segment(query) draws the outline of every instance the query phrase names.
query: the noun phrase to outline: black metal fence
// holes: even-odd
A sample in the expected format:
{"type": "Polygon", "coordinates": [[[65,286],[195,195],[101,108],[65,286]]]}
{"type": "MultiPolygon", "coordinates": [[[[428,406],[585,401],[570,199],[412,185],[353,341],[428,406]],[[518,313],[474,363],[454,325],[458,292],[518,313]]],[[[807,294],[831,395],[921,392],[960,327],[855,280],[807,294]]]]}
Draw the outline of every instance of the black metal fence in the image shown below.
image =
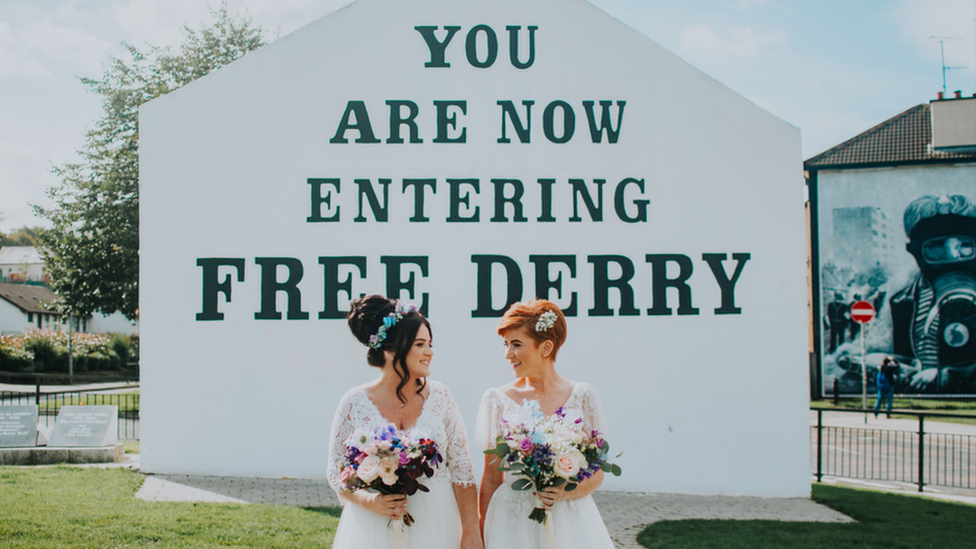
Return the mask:
{"type": "Polygon", "coordinates": [[[0,405],[15,405],[38,404],[38,421],[46,427],[53,427],[58,412],[64,405],[86,405],[90,406],[105,405],[118,406],[118,440],[140,440],[140,397],[138,385],[123,385],[125,386],[109,387],[71,391],[45,392],[38,390],[31,392],[0,391],[0,405]]]}
{"type": "MultiPolygon", "coordinates": [[[[917,431],[906,431],[853,427],[827,426],[823,424],[823,410],[817,410],[817,424],[811,428],[814,473],[819,483],[823,476],[832,476],[872,480],[904,482],[917,485],[919,493],[928,485],[967,489],[976,489],[976,426],[972,427],[974,435],[960,434],[932,433],[925,431],[925,419],[935,417],[960,417],[956,414],[920,412],[897,412],[898,415],[913,416],[918,420],[917,431]]],[[[862,410],[828,410],[834,412],[863,414],[874,412],[862,410]]]]}

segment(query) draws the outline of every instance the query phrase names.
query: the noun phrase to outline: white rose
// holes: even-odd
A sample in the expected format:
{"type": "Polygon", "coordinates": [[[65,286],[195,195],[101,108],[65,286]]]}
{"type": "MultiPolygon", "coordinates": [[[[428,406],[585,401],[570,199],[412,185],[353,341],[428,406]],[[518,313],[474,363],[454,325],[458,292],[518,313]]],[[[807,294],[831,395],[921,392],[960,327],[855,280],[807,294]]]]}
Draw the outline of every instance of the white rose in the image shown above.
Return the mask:
{"type": "Polygon", "coordinates": [[[374,455],[369,455],[361,462],[357,470],[356,475],[362,480],[367,483],[369,483],[376,479],[379,475],[381,463],[381,459],[374,455]]]}
{"type": "Polygon", "coordinates": [[[567,452],[555,455],[555,462],[554,471],[556,475],[564,479],[568,479],[577,475],[580,469],[581,461],[579,455],[574,452],[567,452]]]}

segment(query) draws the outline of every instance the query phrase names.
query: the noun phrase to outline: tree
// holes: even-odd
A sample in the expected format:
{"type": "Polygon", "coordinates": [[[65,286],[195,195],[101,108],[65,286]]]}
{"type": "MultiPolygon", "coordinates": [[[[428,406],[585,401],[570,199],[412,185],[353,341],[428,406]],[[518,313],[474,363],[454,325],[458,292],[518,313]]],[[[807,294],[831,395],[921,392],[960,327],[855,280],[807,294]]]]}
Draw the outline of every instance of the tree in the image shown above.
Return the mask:
{"type": "Polygon", "coordinates": [[[25,226],[11,233],[7,234],[0,232],[0,247],[9,246],[36,246],[39,241],[39,234],[42,229],[39,227],[29,227],[25,226]]]}
{"type": "Polygon", "coordinates": [[[51,287],[58,297],[57,307],[63,313],[86,316],[98,311],[108,314],[119,310],[130,320],[138,316],[139,233],[138,130],[138,111],[142,104],[177,89],[265,45],[262,29],[252,27],[250,18],[230,16],[225,2],[216,10],[210,10],[215,22],[198,30],[183,26],[184,40],[177,51],[150,46],[146,52],[125,43],[128,58],[113,58],[101,79],[81,78],[81,82],[103,97],[103,115],[87,133],[85,147],[79,151],[81,162],[54,168],[63,181],[46,192],[55,205],[51,208],[33,207],[37,214],[49,220],[53,225],[40,233],[40,250],[51,278],[51,287]]]}

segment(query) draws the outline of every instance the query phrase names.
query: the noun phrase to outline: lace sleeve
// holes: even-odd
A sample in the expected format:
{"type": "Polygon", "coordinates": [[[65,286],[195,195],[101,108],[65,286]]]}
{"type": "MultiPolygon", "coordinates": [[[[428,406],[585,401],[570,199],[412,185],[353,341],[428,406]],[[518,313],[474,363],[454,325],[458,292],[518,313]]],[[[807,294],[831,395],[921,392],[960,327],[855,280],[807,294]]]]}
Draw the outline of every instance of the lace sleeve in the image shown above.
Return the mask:
{"type": "Polygon", "coordinates": [[[489,389],[484,394],[480,404],[476,422],[474,442],[474,446],[481,451],[495,447],[495,440],[498,435],[498,427],[501,417],[501,407],[494,393],[494,389],[489,389]]]}
{"type": "Polygon", "coordinates": [[[444,450],[447,466],[454,484],[465,486],[473,486],[475,482],[465,426],[457,403],[448,389],[443,386],[445,405],[444,416],[444,425],[447,438],[444,450]]]}
{"type": "Polygon", "coordinates": [[[344,442],[353,432],[356,426],[352,414],[350,393],[346,393],[340,400],[331,425],[329,448],[329,455],[326,476],[331,487],[338,493],[343,489],[340,479],[340,471],[344,458],[346,448],[344,442]]]}
{"type": "Polygon", "coordinates": [[[608,427],[602,406],[595,389],[588,383],[582,382],[580,401],[582,412],[591,429],[599,431],[605,438],[609,438],[608,427]]]}

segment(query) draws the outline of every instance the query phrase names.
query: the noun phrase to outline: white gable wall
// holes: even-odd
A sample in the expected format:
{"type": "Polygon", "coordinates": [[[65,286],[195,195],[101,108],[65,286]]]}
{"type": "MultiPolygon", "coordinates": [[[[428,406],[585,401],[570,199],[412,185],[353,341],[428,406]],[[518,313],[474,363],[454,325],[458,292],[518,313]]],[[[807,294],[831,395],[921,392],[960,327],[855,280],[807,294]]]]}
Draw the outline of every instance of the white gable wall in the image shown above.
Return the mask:
{"type": "MultiPolygon", "coordinates": [[[[432,375],[452,388],[471,431],[483,389],[511,379],[491,318],[475,318],[479,277],[472,255],[502,255],[513,259],[522,271],[525,299],[535,296],[533,254],[573,255],[576,275],[561,267],[564,294],[549,296],[564,308],[575,291],[579,309],[557,367],[566,377],[590,381],[601,394],[625,476],[606,480],[607,488],[681,493],[798,496],[809,494],[807,358],[800,133],[587,3],[575,0],[452,2],[361,0],[145,107],[141,114],[143,466],[149,472],[318,477],[324,475],[329,425],[339,395],[376,375],[342,320],[317,318],[327,296],[320,257],[363,256],[368,272],[341,266],[340,281],[351,273],[353,293],[382,293],[387,288],[383,256],[423,256],[429,260],[427,277],[415,272],[417,291],[428,293],[437,352],[432,375]],[[262,274],[257,258],[294,258],[302,263],[301,300],[308,320],[259,320],[262,274]],[[698,315],[651,315],[653,274],[647,254],[674,254],[688,257],[695,271],[689,281],[698,315]],[[608,291],[612,316],[592,315],[599,296],[593,257],[625,257],[636,269],[630,282],[638,315],[623,315],[618,291],[608,291]],[[203,308],[203,270],[200,259],[243,258],[244,282],[231,267],[220,267],[219,282],[229,275],[232,297],[218,296],[219,321],[196,321],[203,308]],[[591,142],[582,101],[627,101],[618,144],[591,142]],[[355,179],[391,178],[388,222],[354,222],[358,209],[355,179]],[[739,314],[716,315],[722,296],[703,253],[727,253],[725,269],[730,276],[737,266],[731,254],[750,253],[734,291],[739,314]],[[499,143],[500,101],[532,100],[532,142],[499,143]],[[416,102],[423,144],[389,144],[389,99],[416,102]],[[436,100],[466,100],[465,144],[436,143],[436,100]],[[463,54],[466,33],[480,23],[498,32],[499,58],[489,69],[473,68],[463,54]],[[364,101],[379,144],[357,144],[358,131],[347,131],[350,144],[331,144],[348,101],[364,101]],[[542,113],[556,99],[569,103],[577,116],[575,137],[566,144],[553,144],[543,134],[542,113]],[[508,222],[491,222],[495,209],[493,178],[518,178],[524,185],[524,223],[512,223],[513,206],[504,206],[508,222]],[[535,64],[524,71],[510,66],[506,25],[538,25],[535,64]],[[446,53],[451,68],[423,68],[430,56],[417,25],[461,25],[446,53]],[[573,222],[572,178],[584,179],[591,191],[604,178],[603,221],[592,221],[580,202],[581,222],[573,222]],[[320,211],[341,214],[340,222],[310,223],[310,178],[339,178],[341,188],[320,211]],[[450,178],[478,178],[480,189],[460,211],[467,216],[480,209],[479,223],[450,223],[450,178]],[[644,192],[629,187],[625,209],[634,216],[636,199],[649,200],[646,222],[626,223],[614,212],[614,191],[625,178],[644,179],[644,192]],[[426,223],[410,222],[417,206],[404,178],[435,178],[436,192],[426,194],[426,223]],[[538,222],[544,208],[538,179],[554,179],[551,222],[538,222]]],[[[493,307],[500,307],[506,295],[498,266],[492,286],[493,307]]],[[[669,307],[677,309],[678,291],[666,291],[669,307]]],[[[286,295],[277,293],[277,311],[287,311],[286,295]]],[[[615,263],[607,276],[621,275],[615,263]]]]}

